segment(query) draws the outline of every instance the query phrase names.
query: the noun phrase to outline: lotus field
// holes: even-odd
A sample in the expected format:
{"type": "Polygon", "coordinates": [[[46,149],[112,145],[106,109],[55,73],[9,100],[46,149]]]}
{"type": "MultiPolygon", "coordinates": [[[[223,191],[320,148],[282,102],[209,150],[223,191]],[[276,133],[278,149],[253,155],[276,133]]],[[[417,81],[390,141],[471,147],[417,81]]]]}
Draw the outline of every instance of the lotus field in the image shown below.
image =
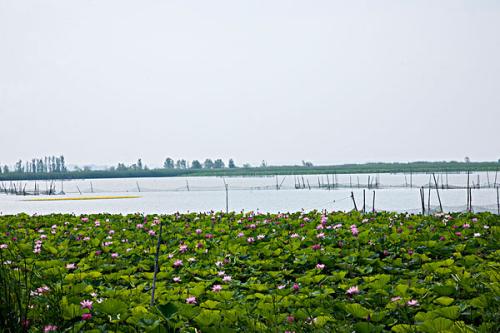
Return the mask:
{"type": "Polygon", "coordinates": [[[136,215],[92,215],[0,216],[0,327],[7,332],[329,332],[496,332],[500,326],[500,217],[489,213],[422,216],[381,212],[371,214],[313,211],[282,214],[232,213],[210,212],[152,216],[136,215]],[[159,271],[154,279],[156,259],[159,271]]]}

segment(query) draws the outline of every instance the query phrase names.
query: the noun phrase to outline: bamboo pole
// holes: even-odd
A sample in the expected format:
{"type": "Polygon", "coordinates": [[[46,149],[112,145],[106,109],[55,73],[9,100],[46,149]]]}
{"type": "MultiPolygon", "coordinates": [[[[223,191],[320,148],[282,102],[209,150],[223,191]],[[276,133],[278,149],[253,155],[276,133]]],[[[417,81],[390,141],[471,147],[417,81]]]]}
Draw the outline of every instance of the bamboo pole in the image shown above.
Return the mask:
{"type": "Polygon", "coordinates": [[[364,214],[366,211],[366,200],[365,202],[366,197],[365,193],[365,189],[363,189],[363,208],[362,210],[364,214]]]}
{"type": "Polygon", "coordinates": [[[496,189],[497,199],[497,212],[499,216],[500,214],[500,200],[499,189],[498,185],[496,189]]]}
{"type": "Polygon", "coordinates": [[[420,189],[420,194],[422,209],[422,215],[425,215],[425,191],[423,185],[420,189]]]}
{"type": "Polygon", "coordinates": [[[435,187],[439,203],[440,208],[440,212],[443,212],[442,204],[441,201],[438,188],[438,184],[436,180],[435,174],[433,173],[432,175],[434,179],[435,185],[435,187]]]}
{"type": "Polygon", "coordinates": [[[354,196],[353,192],[351,192],[351,198],[353,202],[354,205],[354,209],[357,211],[358,210],[357,207],[354,196]]]}
{"type": "Polygon", "coordinates": [[[225,183],[225,187],[226,199],[226,215],[229,211],[228,206],[228,185],[229,184],[225,183]]]}
{"type": "Polygon", "coordinates": [[[375,189],[373,192],[372,208],[372,213],[375,213],[375,189]]]}
{"type": "Polygon", "coordinates": [[[155,300],[155,294],[156,284],[157,274],[159,269],[158,265],[159,255],[161,242],[162,228],[163,223],[161,221],[160,224],[160,228],[158,238],[156,251],[155,258],[155,263],[154,274],[153,278],[152,289],[150,305],[151,307],[154,306],[155,300]]]}

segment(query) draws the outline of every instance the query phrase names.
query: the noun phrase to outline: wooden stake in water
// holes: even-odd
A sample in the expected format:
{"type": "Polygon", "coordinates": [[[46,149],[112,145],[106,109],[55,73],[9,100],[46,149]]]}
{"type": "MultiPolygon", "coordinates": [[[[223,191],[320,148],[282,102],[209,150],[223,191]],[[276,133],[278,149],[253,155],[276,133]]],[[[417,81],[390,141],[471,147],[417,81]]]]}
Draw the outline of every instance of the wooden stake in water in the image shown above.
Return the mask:
{"type": "Polygon", "coordinates": [[[162,227],[163,223],[161,221],[160,226],[160,228],[158,238],[156,251],[155,260],[155,264],[153,280],[152,289],[151,299],[150,303],[151,307],[154,306],[155,301],[154,296],[155,298],[155,292],[157,275],[158,269],[159,271],[158,263],[160,248],[162,231],[162,227]]]}
{"type": "Polygon", "coordinates": [[[440,212],[443,212],[442,204],[440,198],[438,187],[438,184],[436,180],[435,174],[433,173],[432,175],[435,183],[435,187],[439,203],[440,208],[440,212]]]}
{"type": "Polygon", "coordinates": [[[365,196],[366,197],[365,193],[365,189],[363,189],[363,208],[362,210],[364,214],[366,211],[366,203],[365,198],[366,200],[365,196]]]}
{"type": "Polygon", "coordinates": [[[430,209],[431,205],[430,207],[431,203],[431,187],[429,182],[428,195],[428,208],[427,210],[429,215],[431,212],[431,207],[430,209]]]}
{"type": "Polygon", "coordinates": [[[351,192],[351,197],[354,205],[354,209],[357,211],[358,210],[357,207],[354,196],[353,192],[351,192]]]}
{"type": "Polygon", "coordinates": [[[423,185],[420,189],[420,193],[422,209],[422,215],[425,215],[425,191],[423,185]]]}
{"type": "Polygon", "coordinates": [[[498,215],[500,215],[500,198],[499,191],[499,187],[496,188],[497,192],[496,190],[497,194],[497,205],[498,215]]]}
{"type": "Polygon", "coordinates": [[[375,213],[375,189],[373,192],[372,208],[372,213],[375,213]]]}
{"type": "Polygon", "coordinates": [[[228,185],[229,184],[225,183],[226,200],[226,214],[227,214],[229,210],[228,207],[228,185]]]}
{"type": "Polygon", "coordinates": [[[470,201],[469,196],[470,193],[469,188],[470,177],[470,173],[471,172],[467,171],[467,188],[466,186],[467,194],[467,212],[468,210],[470,213],[470,209],[469,205],[470,201]]]}

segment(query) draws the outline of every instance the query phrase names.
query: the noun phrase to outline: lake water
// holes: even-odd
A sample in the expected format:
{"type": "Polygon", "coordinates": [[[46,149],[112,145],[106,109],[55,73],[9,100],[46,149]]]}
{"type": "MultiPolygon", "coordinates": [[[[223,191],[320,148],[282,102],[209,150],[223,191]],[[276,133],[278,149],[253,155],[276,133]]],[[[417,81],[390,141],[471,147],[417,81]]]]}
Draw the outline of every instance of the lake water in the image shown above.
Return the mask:
{"type": "MultiPolygon", "coordinates": [[[[401,174],[354,175],[337,175],[336,183],[341,185],[335,189],[318,188],[318,183],[325,184],[334,182],[332,175],[324,175],[261,177],[195,177],[106,179],[59,181],[55,182],[57,193],[63,188],[66,195],[49,196],[53,198],[86,196],[97,195],[137,195],[141,197],[130,199],[71,201],[25,201],[29,199],[47,197],[45,196],[21,196],[0,194],[0,214],[15,214],[23,212],[30,214],[69,213],[81,214],[90,213],[171,213],[176,212],[222,210],[226,210],[226,195],[224,182],[228,184],[229,211],[258,210],[262,212],[278,212],[319,209],[336,210],[351,210],[354,204],[350,196],[352,190],[359,210],[363,204],[363,187],[367,187],[369,176],[372,183],[377,179],[382,188],[376,189],[375,210],[406,211],[415,213],[421,211],[421,201],[418,187],[429,184],[430,179],[428,174],[405,175],[401,174]],[[295,184],[298,180],[306,189],[296,189],[295,184]],[[275,189],[277,183],[281,185],[279,190],[275,189]],[[411,184],[414,188],[404,187],[411,184]]],[[[495,188],[486,188],[493,185],[495,173],[474,173],[470,178],[476,185],[479,179],[482,188],[472,190],[473,210],[478,211],[488,210],[497,213],[497,192],[495,188]]],[[[464,211],[466,207],[466,189],[440,189],[439,193],[445,211],[464,211]]],[[[458,186],[465,186],[467,182],[467,174],[437,175],[439,184],[458,186]]],[[[366,189],[366,209],[371,211],[373,189],[366,189]]],[[[436,209],[438,205],[436,191],[431,189],[431,207],[436,209]]],[[[37,181],[37,187],[43,190],[50,185],[46,182],[37,181]]],[[[34,189],[34,181],[21,183],[29,190],[34,189]]],[[[9,181],[3,184],[9,187],[9,181]]],[[[426,189],[426,207],[428,190],[426,189]]],[[[500,185],[499,178],[496,185],[500,185]]]]}

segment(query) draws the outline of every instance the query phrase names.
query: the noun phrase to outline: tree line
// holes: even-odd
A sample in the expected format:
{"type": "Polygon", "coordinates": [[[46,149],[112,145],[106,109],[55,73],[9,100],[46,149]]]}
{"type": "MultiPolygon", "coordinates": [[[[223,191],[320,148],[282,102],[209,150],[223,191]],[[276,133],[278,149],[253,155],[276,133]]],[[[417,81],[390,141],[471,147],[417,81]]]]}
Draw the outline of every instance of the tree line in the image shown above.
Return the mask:
{"type": "Polygon", "coordinates": [[[65,163],[65,159],[63,155],[59,156],[46,156],[42,158],[34,158],[29,161],[24,162],[20,159],[16,162],[13,169],[10,169],[8,165],[0,166],[0,173],[6,174],[9,173],[25,173],[30,174],[53,173],[63,173],[68,171],[65,163]]]}
{"type": "MultiPolygon", "coordinates": [[[[221,169],[228,168],[232,169],[237,167],[233,159],[228,160],[227,166],[221,158],[213,160],[209,158],[205,159],[203,163],[198,160],[194,160],[190,162],[184,159],[175,160],[167,156],[163,164],[163,169],[169,169],[186,170],[191,169],[195,170],[204,169],[221,169]]],[[[123,163],[119,163],[115,168],[114,166],[107,169],[109,171],[146,171],[150,169],[147,165],[143,164],[142,159],[138,159],[136,163],[129,165],[123,163]]]]}
{"type": "MultiPolygon", "coordinates": [[[[222,169],[226,168],[226,165],[222,159],[217,159],[213,160],[208,158],[202,163],[198,160],[193,160],[190,164],[187,160],[182,159],[175,161],[171,158],[167,157],[163,164],[163,169],[222,169]]],[[[235,168],[237,167],[233,159],[229,159],[227,164],[227,168],[235,168]]]]}

